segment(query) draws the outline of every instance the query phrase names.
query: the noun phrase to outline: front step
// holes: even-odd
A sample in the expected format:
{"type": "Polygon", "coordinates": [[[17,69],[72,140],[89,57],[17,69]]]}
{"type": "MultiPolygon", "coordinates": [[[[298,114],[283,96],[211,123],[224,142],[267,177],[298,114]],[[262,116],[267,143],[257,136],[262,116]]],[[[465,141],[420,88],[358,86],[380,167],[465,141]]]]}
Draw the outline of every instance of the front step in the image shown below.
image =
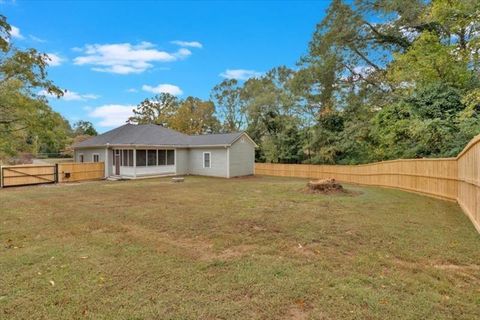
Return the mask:
{"type": "Polygon", "coordinates": [[[121,177],[123,176],[119,176],[113,175],[115,176],[110,176],[105,180],[112,181],[116,181],[127,180],[131,180],[131,178],[121,177]]]}

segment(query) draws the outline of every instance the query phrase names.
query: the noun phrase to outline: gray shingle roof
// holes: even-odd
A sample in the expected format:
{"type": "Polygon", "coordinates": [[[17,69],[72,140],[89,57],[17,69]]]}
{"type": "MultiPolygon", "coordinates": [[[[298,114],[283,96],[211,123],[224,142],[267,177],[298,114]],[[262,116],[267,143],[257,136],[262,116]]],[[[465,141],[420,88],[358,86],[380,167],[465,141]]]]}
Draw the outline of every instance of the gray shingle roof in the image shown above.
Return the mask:
{"type": "Polygon", "coordinates": [[[223,134],[211,134],[190,136],[161,126],[152,124],[140,125],[127,124],[87,140],[81,142],[74,145],[74,148],[78,148],[111,145],[134,145],[175,146],[192,147],[199,146],[230,145],[244,133],[242,132],[223,134]]]}

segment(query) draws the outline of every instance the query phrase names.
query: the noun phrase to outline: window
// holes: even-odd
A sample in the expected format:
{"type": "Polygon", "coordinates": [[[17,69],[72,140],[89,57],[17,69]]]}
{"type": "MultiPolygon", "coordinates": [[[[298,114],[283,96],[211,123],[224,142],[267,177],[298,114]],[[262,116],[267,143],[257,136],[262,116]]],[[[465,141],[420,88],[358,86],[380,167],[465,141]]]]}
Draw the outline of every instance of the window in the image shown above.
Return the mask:
{"type": "Polygon", "coordinates": [[[148,166],[156,166],[157,164],[157,150],[149,150],[147,151],[148,155],[148,166]]]}
{"type": "Polygon", "coordinates": [[[83,154],[79,154],[79,162],[83,163],[84,161],[84,155],[83,154]]]}
{"type": "Polygon", "coordinates": [[[167,150],[167,165],[174,165],[175,163],[175,150],[167,150]]]}
{"type": "Polygon", "coordinates": [[[99,162],[99,154],[93,154],[92,157],[93,162],[99,162]]]}
{"type": "Polygon", "coordinates": [[[146,159],[147,161],[146,155],[146,151],[148,150],[136,150],[136,166],[146,166],[146,159]]]}
{"type": "Polygon", "coordinates": [[[203,155],[203,167],[206,168],[210,168],[211,166],[211,153],[209,152],[204,152],[203,155]]]}
{"type": "Polygon", "coordinates": [[[158,165],[161,166],[166,165],[166,150],[158,150],[158,165]]]}

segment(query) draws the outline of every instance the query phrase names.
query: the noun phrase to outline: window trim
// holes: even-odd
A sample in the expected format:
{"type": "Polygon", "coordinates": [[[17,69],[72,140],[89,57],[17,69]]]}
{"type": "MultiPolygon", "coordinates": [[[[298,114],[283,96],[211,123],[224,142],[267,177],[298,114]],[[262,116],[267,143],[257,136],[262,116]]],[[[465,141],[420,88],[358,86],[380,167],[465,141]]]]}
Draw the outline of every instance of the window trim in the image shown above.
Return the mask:
{"type": "Polygon", "coordinates": [[[100,160],[99,153],[93,153],[92,156],[92,162],[96,163],[100,162],[100,160]],[[98,161],[95,161],[95,156],[99,157],[98,158],[98,161]]]}
{"type": "Polygon", "coordinates": [[[212,164],[212,161],[211,152],[203,152],[202,160],[203,168],[206,169],[206,168],[211,168],[212,164]],[[209,166],[207,167],[205,165],[205,155],[208,154],[209,154],[209,166]]]}

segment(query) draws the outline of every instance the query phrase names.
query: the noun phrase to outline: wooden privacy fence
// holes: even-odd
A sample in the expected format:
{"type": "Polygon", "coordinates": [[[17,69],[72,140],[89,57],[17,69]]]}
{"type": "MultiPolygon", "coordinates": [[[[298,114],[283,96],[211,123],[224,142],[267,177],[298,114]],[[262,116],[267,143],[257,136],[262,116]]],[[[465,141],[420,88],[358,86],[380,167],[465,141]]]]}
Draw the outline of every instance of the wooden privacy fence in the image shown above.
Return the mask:
{"type": "Polygon", "coordinates": [[[61,163],[49,165],[28,165],[2,166],[0,171],[1,177],[1,186],[3,187],[29,185],[62,182],[70,182],[103,179],[104,177],[104,162],[91,163],[61,163]]]}
{"type": "Polygon", "coordinates": [[[105,171],[104,162],[100,162],[78,163],[73,162],[71,163],[59,163],[58,166],[58,182],[73,182],[91,180],[96,180],[103,179],[105,175],[105,171]]]}
{"type": "Polygon", "coordinates": [[[1,187],[11,186],[32,185],[36,184],[55,183],[57,180],[57,174],[56,165],[18,165],[14,166],[1,166],[1,187]]]}
{"type": "Polygon", "coordinates": [[[334,178],[341,181],[367,185],[390,187],[411,191],[446,199],[457,201],[463,210],[473,223],[480,233],[480,134],[471,141],[457,157],[453,158],[429,159],[410,159],[387,161],[361,165],[320,165],[255,163],[255,174],[288,177],[319,178],[334,178]]]}

